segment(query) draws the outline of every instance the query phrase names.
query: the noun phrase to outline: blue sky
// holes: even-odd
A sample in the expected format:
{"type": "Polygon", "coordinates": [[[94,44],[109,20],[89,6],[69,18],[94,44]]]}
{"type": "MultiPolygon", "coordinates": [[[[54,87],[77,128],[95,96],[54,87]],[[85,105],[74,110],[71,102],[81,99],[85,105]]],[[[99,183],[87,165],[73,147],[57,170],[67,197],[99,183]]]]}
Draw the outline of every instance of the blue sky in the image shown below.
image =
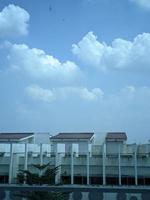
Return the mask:
{"type": "Polygon", "coordinates": [[[150,0],[144,0],[43,0],[0,0],[0,89],[1,93],[0,97],[0,131],[46,131],[54,133],[61,131],[93,131],[97,132],[110,131],[126,131],[130,142],[146,142],[150,139],[149,135],[150,127],[150,81],[149,77],[150,73],[150,0]]]}

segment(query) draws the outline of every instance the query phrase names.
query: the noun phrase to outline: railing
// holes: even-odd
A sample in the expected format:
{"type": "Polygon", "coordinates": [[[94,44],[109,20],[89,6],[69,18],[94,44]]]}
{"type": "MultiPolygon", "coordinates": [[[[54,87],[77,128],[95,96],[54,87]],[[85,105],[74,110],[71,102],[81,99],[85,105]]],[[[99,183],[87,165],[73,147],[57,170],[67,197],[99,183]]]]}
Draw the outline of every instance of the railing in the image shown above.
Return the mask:
{"type": "Polygon", "coordinates": [[[142,186],[85,186],[81,185],[65,186],[49,186],[43,185],[45,186],[41,186],[33,185],[35,186],[22,185],[24,186],[16,185],[8,185],[4,184],[6,185],[0,185],[0,200],[13,200],[16,198],[12,198],[10,194],[13,192],[20,192],[25,191],[30,192],[37,191],[54,192],[69,193],[69,195],[68,200],[150,200],[150,187],[142,186]]]}

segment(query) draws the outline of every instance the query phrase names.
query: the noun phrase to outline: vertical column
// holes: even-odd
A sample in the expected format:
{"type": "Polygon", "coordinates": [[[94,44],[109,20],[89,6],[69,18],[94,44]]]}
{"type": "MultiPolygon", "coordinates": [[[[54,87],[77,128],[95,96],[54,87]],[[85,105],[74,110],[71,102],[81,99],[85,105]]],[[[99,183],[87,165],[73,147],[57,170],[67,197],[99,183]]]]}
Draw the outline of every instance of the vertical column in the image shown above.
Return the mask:
{"type": "Polygon", "coordinates": [[[62,154],[58,153],[57,144],[56,142],[55,147],[55,152],[54,150],[55,154],[55,167],[59,168],[57,170],[57,172],[55,176],[55,184],[59,184],[61,180],[61,155],[62,154]]]}
{"type": "Polygon", "coordinates": [[[87,153],[87,185],[89,185],[89,150],[87,153]]]}
{"type": "MultiPolygon", "coordinates": [[[[19,168],[19,156],[17,152],[16,154],[16,150],[14,153],[14,145],[13,147],[13,155],[12,168],[12,179],[14,184],[17,177],[17,175],[19,168]]],[[[17,144],[13,144],[15,145],[17,144]]]]}
{"type": "MultiPolygon", "coordinates": [[[[53,143],[52,150],[53,154],[54,152],[55,158],[55,167],[58,167],[58,156],[57,143],[53,143]]],[[[58,184],[59,180],[58,179],[58,171],[55,176],[55,184],[58,184]]]]}
{"type": "Polygon", "coordinates": [[[105,147],[105,143],[103,143],[103,158],[102,156],[103,162],[103,185],[106,185],[106,177],[105,166],[106,156],[105,147]]]}
{"type": "Polygon", "coordinates": [[[118,162],[119,176],[119,185],[121,185],[121,157],[120,150],[120,146],[119,144],[118,151],[118,162]]]}
{"type": "MultiPolygon", "coordinates": [[[[43,154],[42,143],[40,143],[40,166],[44,165],[43,164],[43,154]]],[[[40,171],[40,177],[42,174],[42,168],[40,171]]]]}
{"type": "Polygon", "coordinates": [[[74,159],[73,148],[71,148],[71,184],[74,184],[74,159]]]}
{"type": "Polygon", "coordinates": [[[29,144],[25,143],[25,153],[24,157],[25,155],[24,164],[24,170],[27,170],[28,168],[28,145],[29,144]]]}
{"type": "MultiPolygon", "coordinates": [[[[23,144],[25,145],[25,149],[24,162],[24,170],[28,170],[28,144],[27,143],[23,144]]],[[[24,176],[24,184],[26,184],[27,178],[25,173],[24,176]]]]}
{"type": "Polygon", "coordinates": [[[44,165],[43,164],[43,148],[41,147],[43,147],[41,142],[40,147],[40,166],[44,165]]]}
{"type": "Polygon", "coordinates": [[[137,145],[135,145],[134,157],[134,161],[135,175],[135,185],[138,185],[137,170],[137,145]]]}
{"type": "Polygon", "coordinates": [[[13,145],[11,142],[10,147],[10,158],[9,171],[9,180],[8,181],[10,185],[12,182],[12,175],[13,161],[13,145]]]}
{"type": "MultiPolygon", "coordinates": [[[[58,152],[55,152],[55,167],[58,167],[58,152]]],[[[55,176],[55,184],[58,184],[59,180],[58,179],[58,170],[55,176]]]]}

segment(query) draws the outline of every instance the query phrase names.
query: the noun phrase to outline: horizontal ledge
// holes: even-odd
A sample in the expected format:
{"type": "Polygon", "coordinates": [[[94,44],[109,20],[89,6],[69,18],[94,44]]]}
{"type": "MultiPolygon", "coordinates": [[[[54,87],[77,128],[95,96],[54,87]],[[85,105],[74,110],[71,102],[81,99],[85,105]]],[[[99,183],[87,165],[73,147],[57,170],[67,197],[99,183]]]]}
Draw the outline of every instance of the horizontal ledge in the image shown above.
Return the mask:
{"type": "Polygon", "coordinates": [[[130,193],[141,193],[146,192],[150,193],[150,187],[148,186],[127,186],[95,186],[77,185],[72,185],[66,186],[68,185],[55,186],[41,185],[43,186],[35,185],[31,185],[33,186],[28,185],[24,185],[8,184],[0,184],[0,190],[13,191],[46,191],[53,192],[57,191],[62,192],[98,192],[115,193],[121,192],[130,193]]]}

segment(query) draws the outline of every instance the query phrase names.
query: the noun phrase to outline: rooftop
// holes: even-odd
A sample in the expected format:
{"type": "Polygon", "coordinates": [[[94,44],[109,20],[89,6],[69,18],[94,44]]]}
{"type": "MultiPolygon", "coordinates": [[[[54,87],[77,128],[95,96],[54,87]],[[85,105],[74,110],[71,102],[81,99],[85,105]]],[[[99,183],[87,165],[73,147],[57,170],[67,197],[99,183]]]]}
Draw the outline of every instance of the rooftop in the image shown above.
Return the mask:
{"type": "Polygon", "coordinates": [[[106,136],[106,140],[127,140],[127,136],[125,132],[108,132],[106,136]]]}
{"type": "Polygon", "coordinates": [[[60,133],[56,135],[51,137],[51,139],[61,139],[62,140],[66,139],[69,140],[67,139],[72,140],[78,140],[82,139],[85,140],[89,140],[93,137],[94,133],[92,132],[86,132],[82,133],[84,132],[78,133],[73,133],[69,132],[71,133],[60,133]]]}
{"type": "Polygon", "coordinates": [[[20,140],[25,138],[28,137],[32,136],[34,133],[0,133],[0,141],[11,140],[20,140]]]}

